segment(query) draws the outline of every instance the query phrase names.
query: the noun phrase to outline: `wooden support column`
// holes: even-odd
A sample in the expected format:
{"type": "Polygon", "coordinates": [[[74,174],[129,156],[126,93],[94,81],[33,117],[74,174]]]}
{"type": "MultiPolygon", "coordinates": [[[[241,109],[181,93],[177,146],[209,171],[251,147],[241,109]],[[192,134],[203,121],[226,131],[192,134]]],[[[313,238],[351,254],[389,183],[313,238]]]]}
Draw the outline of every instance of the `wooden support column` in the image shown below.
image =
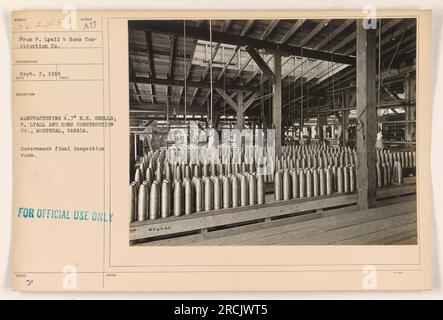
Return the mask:
{"type": "Polygon", "coordinates": [[[346,146],[346,144],[348,137],[348,133],[349,119],[350,111],[348,110],[343,110],[342,113],[341,117],[342,127],[342,146],[346,146]]]}
{"type": "Polygon", "coordinates": [[[140,152],[139,149],[140,145],[140,141],[139,136],[138,134],[134,134],[134,140],[135,150],[134,148],[135,153],[134,154],[135,160],[137,160],[137,158],[140,152]]]}
{"type": "Polygon", "coordinates": [[[357,43],[356,47],[357,59],[357,65],[356,69],[357,77],[357,98],[357,151],[359,162],[357,169],[357,182],[358,204],[361,209],[367,209],[375,206],[376,200],[376,155],[375,151],[376,133],[376,56],[376,29],[365,29],[361,20],[357,20],[357,43]]]}
{"type": "Polygon", "coordinates": [[[237,128],[240,130],[244,129],[244,120],[243,101],[243,92],[239,92],[237,95],[237,107],[238,105],[236,112],[237,128]]]}
{"type": "Polygon", "coordinates": [[[324,126],[327,122],[327,117],[326,115],[322,115],[318,114],[317,117],[317,137],[319,140],[323,140],[324,139],[324,135],[323,124],[324,126]]]}
{"type": "Polygon", "coordinates": [[[281,69],[281,54],[277,53],[274,56],[274,71],[273,94],[273,125],[275,129],[275,156],[281,156],[282,140],[282,92],[281,69]]]}
{"type": "Polygon", "coordinates": [[[135,152],[135,135],[134,133],[130,133],[129,138],[129,142],[130,160],[129,158],[130,168],[129,173],[131,181],[133,180],[135,172],[135,157],[136,159],[135,152]]]}
{"type": "MultiPolygon", "coordinates": [[[[405,141],[410,142],[414,142],[415,138],[415,124],[409,121],[416,121],[416,107],[415,102],[416,98],[416,80],[409,75],[404,82],[404,95],[406,100],[410,103],[414,103],[415,104],[409,104],[405,106],[405,118],[406,122],[405,133],[405,141]]],[[[412,144],[407,147],[414,147],[414,145],[412,144]]]]}

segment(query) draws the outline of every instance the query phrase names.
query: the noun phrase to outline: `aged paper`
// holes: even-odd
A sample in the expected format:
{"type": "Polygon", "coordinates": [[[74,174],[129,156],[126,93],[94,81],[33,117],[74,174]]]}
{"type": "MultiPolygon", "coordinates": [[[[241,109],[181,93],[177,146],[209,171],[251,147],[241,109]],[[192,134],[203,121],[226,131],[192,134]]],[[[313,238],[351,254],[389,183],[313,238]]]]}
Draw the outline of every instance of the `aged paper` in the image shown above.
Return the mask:
{"type": "MultiPolygon", "coordinates": [[[[135,221],[131,215],[131,189],[127,186],[135,179],[131,159],[134,154],[134,136],[128,135],[133,125],[131,103],[135,100],[142,106],[144,90],[128,86],[134,82],[134,64],[129,65],[131,50],[131,27],[142,28],[144,21],[158,21],[153,25],[160,34],[167,31],[174,32],[171,20],[178,26],[186,20],[303,20],[362,19],[366,17],[360,12],[347,11],[323,12],[141,12],[106,12],[16,11],[12,15],[14,160],[13,215],[14,220],[13,289],[35,291],[177,291],[234,290],[421,290],[431,288],[431,233],[430,144],[431,14],[427,11],[377,11],[377,17],[383,19],[416,19],[416,68],[416,113],[415,117],[416,205],[416,237],[412,243],[401,245],[351,245],[315,242],[266,245],[233,243],[227,245],[194,243],[193,235],[187,235],[188,243],[169,239],[160,246],[137,242],[149,237],[161,240],[172,233],[193,231],[198,224],[203,234],[229,218],[240,224],[247,220],[240,218],[241,211],[231,208],[207,218],[196,215],[169,217],[155,221],[135,221]]],[[[346,194],[319,202],[289,202],[278,209],[286,215],[295,210],[319,210],[323,208],[355,204],[355,194],[346,194]]],[[[266,223],[275,216],[272,202],[262,207],[254,207],[255,214],[266,223]]],[[[178,82],[168,82],[169,77],[139,81],[152,86],[180,86],[178,82]]],[[[159,51],[148,64],[162,65],[159,51]]],[[[335,63],[345,64],[349,61],[338,55],[335,63]]],[[[160,99],[160,93],[149,91],[153,99],[160,99]]],[[[188,53],[179,50],[177,56],[186,58],[188,53]]],[[[142,148],[157,141],[143,141],[142,148]]],[[[197,85],[195,79],[187,79],[191,85],[197,85]]],[[[403,204],[389,206],[394,211],[403,204]]],[[[224,90],[220,83],[214,90],[224,90]]]]}

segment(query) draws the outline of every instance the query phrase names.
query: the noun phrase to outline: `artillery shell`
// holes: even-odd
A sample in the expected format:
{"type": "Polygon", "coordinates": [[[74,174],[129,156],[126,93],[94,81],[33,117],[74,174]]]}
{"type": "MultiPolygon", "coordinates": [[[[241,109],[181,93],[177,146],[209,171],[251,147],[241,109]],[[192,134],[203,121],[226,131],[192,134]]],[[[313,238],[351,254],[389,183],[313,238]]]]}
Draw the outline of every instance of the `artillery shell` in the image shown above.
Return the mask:
{"type": "Polygon", "coordinates": [[[306,169],[306,197],[308,197],[308,198],[313,196],[313,177],[312,173],[310,169],[306,169]]]}
{"type": "Polygon", "coordinates": [[[193,168],[193,177],[197,177],[195,178],[201,177],[200,166],[197,164],[195,164],[193,168]]]}
{"type": "Polygon", "coordinates": [[[173,191],[174,195],[173,200],[173,210],[174,216],[179,216],[183,215],[183,197],[182,195],[183,191],[182,184],[180,180],[176,179],[174,182],[173,191]]]}
{"type": "Polygon", "coordinates": [[[281,171],[277,171],[275,174],[274,181],[275,190],[274,191],[275,195],[275,199],[276,201],[280,201],[282,200],[283,192],[283,187],[282,182],[283,184],[282,177],[282,173],[281,171]]]}
{"type": "Polygon", "coordinates": [[[265,187],[263,175],[258,175],[257,178],[257,203],[260,204],[265,204],[265,187]]]}
{"type": "Polygon", "coordinates": [[[376,171],[377,183],[377,187],[381,187],[382,185],[383,178],[382,177],[382,170],[381,166],[379,162],[377,162],[376,165],[376,171]]]}
{"type": "Polygon", "coordinates": [[[257,202],[257,182],[255,174],[251,174],[250,176],[249,174],[249,179],[248,184],[249,184],[248,188],[249,194],[249,205],[255,205],[257,202]]]}
{"type": "Polygon", "coordinates": [[[343,168],[341,167],[337,167],[336,171],[337,183],[337,192],[341,193],[344,192],[343,172],[343,168]]]}
{"type": "Polygon", "coordinates": [[[283,173],[283,200],[290,200],[292,197],[292,186],[291,177],[288,170],[284,170],[283,173]]]}
{"type": "Polygon", "coordinates": [[[183,178],[182,172],[182,168],[179,166],[178,165],[175,169],[175,179],[182,180],[183,178]]]}
{"type": "Polygon", "coordinates": [[[306,195],[306,177],[305,172],[304,170],[300,170],[298,171],[299,183],[299,196],[300,198],[304,198],[306,195]]]}
{"type": "Polygon", "coordinates": [[[192,213],[194,212],[193,199],[193,190],[191,182],[191,180],[187,178],[185,178],[183,182],[184,192],[184,197],[185,215],[193,214],[192,213]]]}
{"type": "Polygon", "coordinates": [[[297,170],[293,169],[291,173],[292,189],[292,198],[298,198],[299,194],[299,179],[298,175],[297,170]]]}
{"type": "Polygon", "coordinates": [[[248,204],[248,184],[247,177],[244,175],[240,175],[239,179],[240,181],[240,205],[243,206],[247,206],[248,204]]]}
{"type": "Polygon", "coordinates": [[[319,196],[320,192],[320,179],[318,170],[314,168],[314,169],[311,170],[313,178],[313,196],[315,197],[319,196]]]}
{"type": "Polygon", "coordinates": [[[153,173],[152,168],[149,167],[146,169],[145,180],[149,183],[147,184],[151,185],[154,179],[153,177],[153,173]]]}
{"type": "Polygon", "coordinates": [[[202,175],[203,177],[207,177],[210,176],[209,172],[209,168],[207,164],[203,164],[202,169],[202,175]]]}
{"type": "Polygon", "coordinates": [[[156,180],[154,180],[151,186],[150,192],[149,209],[149,219],[153,220],[159,218],[159,214],[160,198],[159,182],[156,180]]]}
{"type": "Polygon", "coordinates": [[[161,218],[165,218],[171,215],[171,204],[170,206],[171,200],[170,202],[171,197],[170,182],[167,180],[163,180],[162,184],[161,195],[161,218]]]}
{"type": "Polygon", "coordinates": [[[238,207],[240,202],[240,187],[237,176],[233,175],[235,176],[232,176],[232,207],[238,207]]]}
{"type": "Polygon", "coordinates": [[[401,164],[401,162],[397,162],[397,171],[396,169],[397,175],[397,181],[395,181],[399,184],[403,184],[403,168],[401,164]]]}
{"type": "Polygon", "coordinates": [[[343,182],[344,188],[344,193],[349,192],[350,187],[349,184],[349,168],[347,167],[343,167],[343,176],[344,184],[343,182]]]}
{"type": "Polygon", "coordinates": [[[214,195],[213,200],[214,204],[213,208],[214,210],[218,210],[222,208],[223,204],[222,202],[223,198],[223,188],[221,179],[217,176],[214,176],[213,179],[213,189],[214,195]]]}
{"type": "Polygon", "coordinates": [[[169,164],[170,163],[165,162],[164,166],[165,180],[171,181],[173,177],[172,178],[172,173],[171,168],[169,164]]]}
{"type": "Polygon", "coordinates": [[[384,186],[388,184],[388,174],[387,165],[383,163],[381,166],[382,171],[383,175],[383,181],[382,181],[384,186]]]}
{"type": "Polygon", "coordinates": [[[320,168],[318,172],[319,176],[320,192],[320,196],[322,196],[326,195],[326,169],[320,168]]]}
{"type": "Polygon", "coordinates": [[[137,220],[139,221],[143,221],[146,219],[147,213],[147,205],[146,194],[147,190],[146,188],[146,184],[141,184],[138,191],[138,201],[137,220]]]}
{"type": "Polygon", "coordinates": [[[163,174],[160,166],[158,166],[156,172],[156,180],[159,181],[160,184],[163,180],[163,174]]]}
{"type": "Polygon", "coordinates": [[[138,209],[137,200],[137,194],[136,183],[134,182],[133,181],[130,185],[129,195],[130,201],[130,222],[132,222],[136,220],[137,213],[138,209]]]}
{"type": "Polygon", "coordinates": [[[326,193],[327,195],[331,195],[333,191],[333,181],[331,168],[326,168],[325,174],[326,176],[326,193]]]}
{"type": "Polygon", "coordinates": [[[231,207],[231,182],[229,178],[229,177],[224,176],[222,179],[223,181],[223,189],[222,193],[223,197],[223,208],[227,208],[231,207]]]}
{"type": "Polygon", "coordinates": [[[350,192],[355,192],[355,172],[354,167],[350,167],[349,170],[350,187],[350,192]]]}
{"type": "Polygon", "coordinates": [[[204,210],[207,211],[212,210],[213,208],[213,190],[212,181],[209,177],[205,176],[203,179],[204,187],[204,210]]]}
{"type": "Polygon", "coordinates": [[[203,188],[201,178],[197,177],[196,176],[193,180],[194,186],[195,208],[195,212],[201,212],[203,209],[203,188]]]}
{"type": "Polygon", "coordinates": [[[135,176],[134,175],[134,180],[138,187],[139,185],[140,187],[140,183],[141,184],[143,180],[141,171],[140,169],[136,169],[135,176]]]}

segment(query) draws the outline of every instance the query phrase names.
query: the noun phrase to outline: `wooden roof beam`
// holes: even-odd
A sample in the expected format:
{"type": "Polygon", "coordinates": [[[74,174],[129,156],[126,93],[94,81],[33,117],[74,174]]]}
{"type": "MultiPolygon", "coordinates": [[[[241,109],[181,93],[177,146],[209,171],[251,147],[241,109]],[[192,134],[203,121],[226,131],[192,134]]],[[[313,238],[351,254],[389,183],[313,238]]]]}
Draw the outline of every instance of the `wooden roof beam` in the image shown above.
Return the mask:
{"type": "Polygon", "coordinates": [[[305,45],[313,38],[322,30],[324,29],[331,20],[332,19],[323,19],[325,20],[321,20],[318,25],[311,30],[302,40],[300,44],[303,47],[305,45]]]}
{"type": "Polygon", "coordinates": [[[263,59],[257,51],[253,48],[247,45],[246,49],[249,54],[268,79],[272,82],[274,82],[274,74],[271,69],[268,65],[263,59]]]}
{"type": "MultiPolygon", "coordinates": [[[[132,77],[130,80],[131,82],[157,85],[179,87],[184,87],[184,80],[165,79],[145,77],[132,77]]],[[[213,88],[224,89],[238,91],[256,91],[260,88],[250,86],[228,85],[224,86],[224,83],[213,83],[213,88]]],[[[187,81],[186,83],[187,87],[194,88],[205,88],[210,89],[210,83],[203,81],[200,82],[196,81],[187,81]]]]}
{"type": "MultiPolygon", "coordinates": [[[[213,31],[212,34],[212,41],[224,43],[239,46],[251,46],[257,49],[264,49],[271,52],[276,52],[285,56],[292,55],[296,55],[300,56],[303,50],[303,56],[318,60],[333,61],[346,64],[355,65],[355,57],[351,57],[339,54],[333,54],[326,52],[294,46],[286,44],[272,42],[264,40],[250,38],[225,32],[213,31]]],[[[154,21],[136,20],[134,21],[130,21],[130,27],[138,29],[161,33],[181,35],[183,31],[181,26],[173,23],[160,21],[154,21]]],[[[187,36],[207,41],[211,38],[208,29],[192,27],[187,27],[187,36]]]]}
{"type": "Polygon", "coordinates": [[[279,43],[285,43],[289,42],[289,41],[295,33],[302,25],[304,23],[304,19],[300,19],[291,26],[291,27],[284,35],[280,40],[279,43]]]}

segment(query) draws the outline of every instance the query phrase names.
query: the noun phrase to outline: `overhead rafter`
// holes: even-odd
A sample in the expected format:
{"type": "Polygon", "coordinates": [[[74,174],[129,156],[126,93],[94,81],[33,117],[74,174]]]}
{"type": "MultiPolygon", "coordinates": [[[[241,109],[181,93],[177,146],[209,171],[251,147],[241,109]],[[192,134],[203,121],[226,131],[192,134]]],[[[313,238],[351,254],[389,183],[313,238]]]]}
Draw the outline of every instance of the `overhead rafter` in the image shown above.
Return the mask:
{"type": "MultiPolygon", "coordinates": [[[[153,55],[152,38],[152,36],[151,32],[147,31],[146,33],[145,31],[145,38],[147,50],[149,72],[149,76],[151,77],[155,77],[155,71],[153,55]]],[[[154,86],[150,85],[151,98],[152,104],[155,104],[155,100],[154,95],[155,97],[155,91],[154,86]]]]}
{"type": "MultiPolygon", "coordinates": [[[[220,46],[220,42],[219,42],[217,43],[216,43],[215,47],[212,51],[212,53],[211,58],[210,56],[211,62],[215,58],[220,46]]],[[[201,80],[205,80],[207,75],[210,70],[210,65],[209,61],[206,65],[204,72],[202,73],[201,80]]],[[[222,32],[226,32],[229,28],[231,24],[231,20],[226,20],[222,27],[220,31],[222,32]]],[[[204,97],[206,98],[202,101],[202,105],[204,104],[210,95],[210,91],[208,91],[208,94],[204,97]]],[[[200,88],[196,88],[194,92],[193,96],[196,96],[200,88]]],[[[212,78],[211,81],[213,81],[212,78]]]]}
{"type": "Polygon", "coordinates": [[[261,36],[260,39],[263,40],[267,38],[277,26],[279,22],[279,20],[272,20],[268,26],[265,31],[261,36]]]}
{"type": "MultiPolygon", "coordinates": [[[[230,34],[225,32],[213,31],[212,34],[212,40],[218,42],[239,46],[245,46],[249,45],[257,49],[264,49],[273,52],[277,52],[285,56],[290,55],[301,55],[302,51],[301,47],[258,39],[249,38],[244,36],[230,34]]],[[[131,27],[143,30],[162,33],[180,35],[182,34],[182,26],[173,23],[160,21],[151,21],[135,20],[137,21],[130,21],[131,27]]],[[[355,58],[339,54],[333,54],[317,50],[303,48],[303,56],[318,60],[333,61],[346,64],[355,65],[355,58]]],[[[187,35],[190,37],[208,41],[210,38],[209,29],[191,27],[187,27],[187,35]]]]}
{"type": "Polygon", "coordinates": [[[280,40],[279,43],[287,43],[292,37],[299,28],[303,25],[304,21],[305,20],[301,19],[296,21],[291,27],[284,35],[280,40]]]}
{"type": "Polygon", "coordinates": [[[232,98],[232,97],[228,95],[225,91],[220,89],[216,89],[217,93],[227,102],[236,113],[242,113],[242,114],[256,101],[259,94],[258,92],[253,93],[248,99],[247,101],[243,103],[243,106],[239,106],[232,98]]]}
{"type": "MultiPolygon", "coordinates": [[[[134,84],[134,88],[135,88],[137,102],[140,104],[141,103],[140,99],[140,95],[141,96],[139,91],[138,86],[135,82],[134,84]]],[[[133,62],[129,61],[129,71],[130,77],[134,77],[135,75],[134,69],[133,68],[132,63],[133,62]]]]}
{"type": "Polygon", "coordinates": [[[233,101],[231,97],[227,94],[226,93],[226,92],[221,89],[216,89],[216,90],[218,93],[228,104],[234,111],[239,112],[240,110],[240,108],[237,103],[233,101]]]}
{"type": "Polygon", "coordinates": [[[302,40],[300,44],[303,47],[305,45],[313,38],[322,30],[323,30],[331,20],[332,19],[323,19],[325,20],[321,20],[318,25],[311,30],[302,40]]]}
{"type": "Polygon", "coordinates": [[[270,81],[274,82],[274,74],[271,69],[268,65],[263,59],[257,51],[253,48],[247,45],[246,49],[249,54],[264,74],[270,81]]]}
{"type": "Polygon", "coordinates": [[[334,39],[342,32],[353,23],[356,21],[352,19],[348,19],[341,23],[340,22],[340,26],[330,33],[321,41],[315,46],[314,45],[314,49],[319,50],[326,46],[328,43],[334,39]]]}
{"type": "MultiPolygon", "coordinates": [[[[192,47],[191,52],[189,56],[189,60],[185,62],[186,68],[186,79],[188,80],[192,70],[192,62],[197,45],[197,41],[196,39],[192,39],[192,47]]],[[[183,93],[186,94],[185,90],[185,86],[180,89],[179,99],[179,103],[180,103],[183,93]]],[[[203,22],[203,20],[198,20],[196,24],[197,27],[201,26],[203,22]]],[[[189,105],[191,105],[197,91],[195,93],[190,101],[189,105]]],[[[183,37],[183,41],[186,42],[185,37],[183,37]]],[[[198,88],[194,90],[198,91],[198,88]]],[[[184,45],[186,48],[186,43],[184,45]]]]}
{"type": "Polygon", "coordinates": [[[171,41],[170,48],[169,64],[168,71],[168,79],[173,79],[174,77],[174,66],[176,51],[176,47],[177,37],[175,36],[171,36],[170,41],[171,41]]]}
{"type": "MultiPolygon", "coordinates": [[[[169,86],[180,87],[184,87],[184,81],[182,80],[169,79],[165,79],[145,77],[134,77],[130,79],[130,82],[152,84],[156,85],[169,86]]],[[[222,89],[226,88],[230,90],[241,91],[256,91],[260,88],[250,86],[228,85],[224,86],[223,84],[219,83],[214,83],[212,87],[222,89]]],[[[196,81],[187,81],[187,87],[202,88],[210,88],[210,83],[203,81],[200,82],[196,81]]]]}
{"type": "MultiPolygon", "coordinates": [[[[240,48],[240,46],[236,46],[231,56],[228,60],[224,67],[218,75],[217,77],[217,81],[221,81],[220,80],[228,68],[233,59],[236,55],[240,48]]],[[[252,27],[254,23],[254,20],[248,20],[241,32],[241,36],[245,36],[252,27]]],[[[244,70],[244,69],[246,66],[242,69],[244,70]]]]}

